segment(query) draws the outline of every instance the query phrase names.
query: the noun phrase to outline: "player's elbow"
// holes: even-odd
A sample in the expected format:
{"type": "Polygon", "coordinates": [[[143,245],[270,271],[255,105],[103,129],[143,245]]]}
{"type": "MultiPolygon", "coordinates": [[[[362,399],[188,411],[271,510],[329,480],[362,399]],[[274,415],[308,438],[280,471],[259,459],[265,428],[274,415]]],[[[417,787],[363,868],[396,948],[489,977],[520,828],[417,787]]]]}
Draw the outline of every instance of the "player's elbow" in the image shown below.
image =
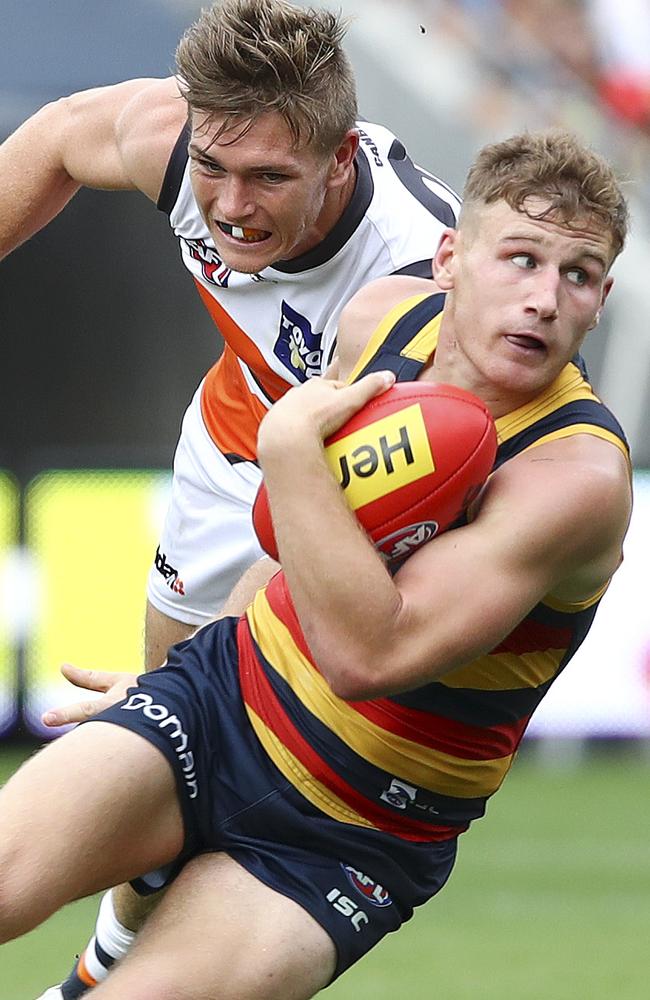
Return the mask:
{"type": "Polygon", "coordinates": [[[397,657],[384,650],[375,647],[371,649],[366,648],[349,650],[321,669],[333,693],[339,698],[345,701],[364,701],[395,694],[399,688],[396,669],[398,662],[397,657]]]}
{"type": "Polygon", "coordinates": [[[345,701],[358,701],[365,700],[375,697],[372,686],[368,684],[368,679],[364,671],[358,669],[358,665],[353,663],[339,664],[336,670],[324,672],[329,685],[335,696],[345,701]]]}

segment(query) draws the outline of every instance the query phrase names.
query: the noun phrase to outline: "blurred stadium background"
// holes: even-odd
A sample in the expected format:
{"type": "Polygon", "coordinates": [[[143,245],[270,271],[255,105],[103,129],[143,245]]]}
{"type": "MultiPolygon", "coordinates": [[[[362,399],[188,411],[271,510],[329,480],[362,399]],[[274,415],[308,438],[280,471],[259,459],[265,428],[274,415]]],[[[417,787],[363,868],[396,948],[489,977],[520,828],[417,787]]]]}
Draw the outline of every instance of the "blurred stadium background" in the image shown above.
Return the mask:
{"type": "MultiPolygon", "coordinates": [[[[404,139],[412,156],[458,189],[477,146],[525,127],[567,125],[611,158],[624,178],[634,217],[631,243],[615,269],[616,285],[603,322],[584,350],[596,389],[622,420],[632,444],[637,491],[625,562],[602,605],[590,637],[532,725],[520,762],[486,821],[465,837],[457,872],[447,890],[403,932],[331,989],[330,996],[429,998],[547,1000],[640,1000],[648,994],[643,942],[650,929],[648,807],[644,795],[650,771],[650,622],[646,568],[650,561],[650,193],[650,1],[631,0],[340,0],[342,9],[354,17],[347,45],[357,71],[362,115],[386,122],[404,139]]],[[[166,220],[138,194],[83,192],[52,225],[0,264],[0,328],[4,333],[0,383],[5,416],[0,444],[0,781],[45,737],[37,721],[43,708],[71,697],[57,676],[63,660],[94,667],[140,669],[144,579],[155,548],[180,420],[193,389],[219,350],[213,326],[184,274],[166,220]]],[[[114,0],[106,5],[78,0],[2,0],[0,7],[0,139],[43,103],[65,93],[134,76],[164,76],[172,68],[175,41],[200,8],[196,0],[114,0]]],[[[91,928],[93,904],[83,902],[0,954],[0,1000],[32,1000],[44,986],[61,978],[91,928]]]]}

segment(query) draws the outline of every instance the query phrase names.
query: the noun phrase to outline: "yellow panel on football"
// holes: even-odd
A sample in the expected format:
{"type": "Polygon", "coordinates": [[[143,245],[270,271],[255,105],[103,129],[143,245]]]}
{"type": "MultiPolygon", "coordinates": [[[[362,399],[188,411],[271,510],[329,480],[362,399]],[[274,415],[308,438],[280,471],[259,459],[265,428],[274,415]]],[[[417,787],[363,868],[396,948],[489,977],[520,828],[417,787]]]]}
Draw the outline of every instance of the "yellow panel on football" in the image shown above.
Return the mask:
{"type": "Polygon", "coordinates": [[[143,623],[146,579],[156,546],[161,523],[162,497],[168,487],[168,475],[150,471],[94,470],[90,471],[54,471],[41,474],[27,487],[25,503],[25,540],[37,562],[40,578],[40,602],[36,624],[26,650],[26,677],[28,684],[28,720],[33,722],[44,708],[62,700],[74,700],[74,692],[59,677],[59,665],[66,660],[84,668],[141,671],[143,662],[143,623]]]}
{"type": "Polygon", "coordinates": [[[420,405],[416,403],[376,421],[328,445],[325,450],[328,463],[343,489],[349,505],[354,511],[363,506],[434,472],[435,466],[420,405]]]}
{"type": "Polygon", "coordinates": [[[19,524],[19,491],[13,478],[7,472],[0,472],[0,593],[2,597],[0,601],[0,735],[8,728],[14,719],[16,709],[18,677],[16,648],[12,639],[14,624],[8,617],[12,602],[6,598],[10,597],[15,581],[11,580],[9,559],[17,544],[19,524]]]}

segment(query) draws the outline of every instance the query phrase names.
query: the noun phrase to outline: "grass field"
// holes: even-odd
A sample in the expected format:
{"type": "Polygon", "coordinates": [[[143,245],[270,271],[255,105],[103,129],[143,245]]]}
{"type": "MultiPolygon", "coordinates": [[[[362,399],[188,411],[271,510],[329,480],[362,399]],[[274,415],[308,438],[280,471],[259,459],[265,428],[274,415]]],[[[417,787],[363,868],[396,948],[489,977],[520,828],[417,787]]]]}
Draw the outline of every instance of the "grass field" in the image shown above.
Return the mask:
{"type": "MultiPolygon", "coordinates": [[[[458,863],[449,885],[398,934],[392,936],[324,994],[330,1000],[626,1000],[643,1000],[650,995],[647,951],[650,934],[650,808],[647,797],[650,775],[650,756],[630,752],[590,756],[588,763],[558,769],[541,766],[531,752],[524,755],[491,805],[488,816],[462,838],[458,863]]],[[[0,1000],[34,1000],[46,986],[60,980],[92,929],[95,905],[93,900],[72,905],[32,934],[0,950],[0,1000]]],[[[6,778],[18,761],[16,753],[0,752],[0,780],[6,778]]]]}

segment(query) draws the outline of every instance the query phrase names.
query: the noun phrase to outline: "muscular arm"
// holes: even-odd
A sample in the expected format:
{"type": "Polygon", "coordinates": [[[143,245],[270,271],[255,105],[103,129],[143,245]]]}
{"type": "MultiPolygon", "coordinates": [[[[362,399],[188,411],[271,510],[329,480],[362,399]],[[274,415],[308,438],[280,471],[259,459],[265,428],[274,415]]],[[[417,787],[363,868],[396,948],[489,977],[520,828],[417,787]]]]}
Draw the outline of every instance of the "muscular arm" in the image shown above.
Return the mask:
{"type": "Polygon", "coordinates": [[[157,199],[171,151],[186,118],[186,106],[173,79],[161,80],[136,80],[83,92],[47,105],[21,126],[0,148],[0,257],[5,256],[53,219],[82,186],[105,189],[139,189],[153,200],[157,199]]]}
{"type": "MultiPolygon", "coordinates": [[[[325,463],[320,441],[345,419],[362,383],[347,387],[317,382],[289,393],[265,419],[260,436],[260,458],[265,474],[282,563],[305,636],[317,663],[337,695],[354,700],[393,693],[418,686],[464,664],[498,644],[542,597],[550,594],[571,603],[592,597],[617,567],[630,510],[629,476],[626,461],[614,445],[586,435],[545,444],[507,463],[492,478],[475,521],[434,540],[409,559],[397,575],[391,578],[347,507],[325,463]],[[299,496],[294,489],[296,466],[301,469],[299,496]],[[292,427],[292,453],[280,443],[286,440],[292,427]]],[[[379,391],[379,375],[362,381],[379,391]]]]}

